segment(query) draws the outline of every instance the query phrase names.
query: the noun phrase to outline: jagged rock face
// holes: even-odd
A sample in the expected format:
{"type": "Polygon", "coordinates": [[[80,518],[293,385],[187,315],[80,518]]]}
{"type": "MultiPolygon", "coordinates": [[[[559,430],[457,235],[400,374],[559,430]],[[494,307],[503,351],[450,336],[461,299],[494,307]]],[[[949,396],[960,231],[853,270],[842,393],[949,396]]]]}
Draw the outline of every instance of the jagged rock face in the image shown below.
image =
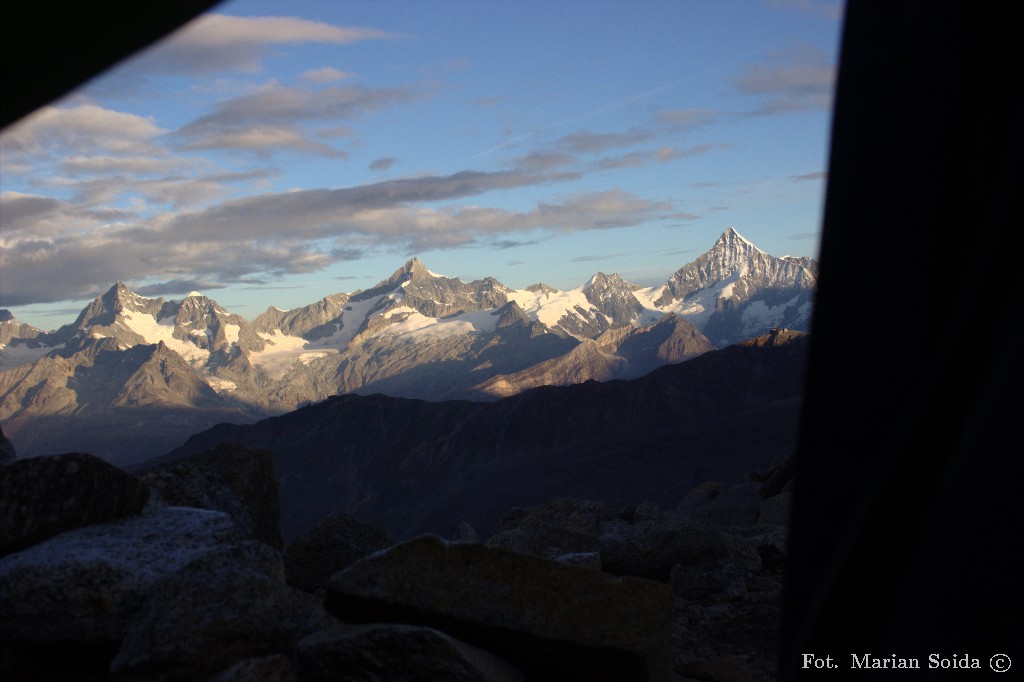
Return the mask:
{"type": "Polygon", "coordinates": [[[548,332],[541,325],[527,318],[513,301],[496,311],[476,313],[475,321],[481,328],[480,332],[416,337],[417,331],[393,334],[394,327],[383,326],[378,332],[356,340],[349,348],[338,369],[338,384],[342,392],[353,392],[363,394],[382,393],[395,396],[447,399],[466,397],[468,388],[487,376],[536,364],[568,352],[578,342],[563,334],[548,332]]]}
{"type": "Polygon", "coordinates": [[[473,388],[474,394],[481,397],[508,397],[528,389],[546,385],[565,386],[592,380],[601,381],[638,378],[662,365],[686,361],[715,348],[692,324],[670,312],[658,323],[641,328],[621,327],[606,330],[595,340],[584,339],[580,344],[567,353],[512,374],[494,376],[473,388]]]}
{"type": "Polygon", "coordinates": [[[610,327],[617,327],[631,325],[642,311],[642,306],[632,293],[642,287],[628,282],[616,274],[608,275],[600,271],[595,275],[584,289],[587,299],[608,319],[610,327]]]}
{"type": "Polygon", "coordinates": [[[66,357],[56,354],[42,358],[31,365],[0,372],[0,418],[25,455],[37,455],[82,448],[121,464],[157,456],[195,430],[226,420],[248,421],[256,416],[217,394],[185,360],[162,343],[121,349],[116,338],[92,339],[66,357]]]}
{"type": "Polygon", "coordinates": [[[30,325],[19,322],[7,309],[0,309],[0,352],[3,352],[3,348],[14,341],[19,341],[28,346],[27,342],[42,336],[44,332],[30,325]]]}
{"type": "Polygon", "coordinates": [[[428,317],[441,318],[455,313],[468,311],[489,310],[501,307],[508,302],[509,289],[493,278],[488,278],[466,284],[457,278],[449,278],[432,273],[415,257],[397,271],[385,282],[378,286],[392,285],[401,288],[400,301],[405,305],[411,307],[428,317]]]}
{"type": "Polygon", "coordinates": [[[331,336],[340,330],[340,319],[350,298],[348,294],[340,293],[330,295],[311,305],[287,311],[271,307],[261,314],[253,321],[252,328],[257,332],[271,333],[275,330],[280,330],[283,334],[313,340],[331,336]]]}
{"type": "Polygon", "coordinates": [[[810,316],[817,279],[817,266],[812,259],[777,258],[765,253],[739,235],[733,228],[729,228],[709,251],[675,273],[653,304],[663,308],[673,307],[679,314],[694,320],[713,343],[721,347],[764,332],[770,327],[789,327],[805,331],[809,329],[810,316]]]}

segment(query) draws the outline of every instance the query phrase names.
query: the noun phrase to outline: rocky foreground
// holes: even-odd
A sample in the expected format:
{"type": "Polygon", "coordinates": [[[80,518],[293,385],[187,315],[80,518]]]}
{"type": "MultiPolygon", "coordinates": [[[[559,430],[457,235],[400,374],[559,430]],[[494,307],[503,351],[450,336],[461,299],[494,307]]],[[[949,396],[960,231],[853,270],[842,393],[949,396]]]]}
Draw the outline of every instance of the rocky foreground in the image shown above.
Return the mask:
{"type": "Polygon", "coordinates": [[[467,523],[450,539],[426,535],[395,544],[383,529],[337,512],[284,547],[279,522],[280,505],[269,453],[226,444],[183,461],[133,476],[91,455],[77,453],[0,462],[0,678],[7,680],[227,681],[404,680],[774,680],[791,472],[787,466],[738,484],[706,483],[669,509],[643,502],[618,510],[590,501],[557,498],[541,506],[511,509],[501,520],[499,532],[482,542],[467,523]]]}

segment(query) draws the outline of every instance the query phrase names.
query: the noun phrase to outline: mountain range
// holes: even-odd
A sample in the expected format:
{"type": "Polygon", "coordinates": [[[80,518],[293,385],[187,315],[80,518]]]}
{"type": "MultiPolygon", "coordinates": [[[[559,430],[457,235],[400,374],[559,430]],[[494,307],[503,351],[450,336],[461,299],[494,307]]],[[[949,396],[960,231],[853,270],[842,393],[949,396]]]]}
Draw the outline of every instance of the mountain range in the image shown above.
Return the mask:
{"type": "Polygon", "coordinates": [[[708,481],[738,481],[752,471],[764,472],[783,463],[795,450],[808,333],[777,330],[682,363],[663,366],[638,379],[539,387],[498,401],[426,401],[380,395],[342,395],[252,424],[221,424],[195,435],[175,450],[142,465],[144,469],[163,466],[228,443],[271,453],[280,488],[282,533],[288,540],[337,510],[377,524],[399,539],[430,532],[449,538],[463,521],[485,536],[497,532],[501,515],[516,506],[542,504],[559,497],[595,500],[615,508],[641,500],[674,507],[693,487],[708,481]]]}
{"type": "Polygon", "coordinates": [[[429,271],[416,257],[368,290],[328,295],[316,303],[287,311],[271,307],[250,322],[196,291],[180,300],[141,297],[119,282],[84,308],[75,321],[49,333],[18,322],[6,311],[0,311],[0,420],[22,456],[83,449],[123,464],[146,459],[182,443],[189,435],[222,422],[250,422],[343,393],[375,394],[430,400],[496,400],[537,386],[637,378],[664,364],[680,362],[763,333],[774,327],[808,330],[818,269],[813,259],[770,256],[729,228],[708,251],[673,274],[663,286],[645,287],[599,272],[582,286],[563,292],[541,283],[517,291],[490,277],[468,283],[429,271]]]}

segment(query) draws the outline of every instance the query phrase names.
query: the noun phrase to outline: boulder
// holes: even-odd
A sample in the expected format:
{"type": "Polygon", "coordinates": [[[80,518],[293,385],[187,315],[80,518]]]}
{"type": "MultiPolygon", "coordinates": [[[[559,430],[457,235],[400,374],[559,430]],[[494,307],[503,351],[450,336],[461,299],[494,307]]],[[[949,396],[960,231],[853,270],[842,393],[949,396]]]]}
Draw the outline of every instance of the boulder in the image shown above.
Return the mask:
{"type": "Polygon", "coordinates": [[[406,682],[436,680],[451,682],[520,682],[526,679],[522,671],[494,655],[453,638],[435,629],[397,624],[373,624],[369,625],[343,625],[313,634],[299,642],[296,657],[302,682],[332,682],[339,679],[354,682],[406,682]]]}
{"type": "Polygon", "coordinates": [[[94,456],[82,453],[65,454],[16,460],[0,467],[0,556],[26,548],[68,530],[134,516],[142,510],[149,495],[147,487],[137,478],[94,456]]]}
{"type": "Polygon", "coordinates": [[[227,546],[244,544],[249,539],[226,514],[206,510],[164,507],[138,517],[86,527],[64,533],[27,549],[0,559],[0,639],[27,642],[118,642],[157,581],[178,571],[200,556],[227,546]]]}
{"type": "Polygon", "coordinates": [[[317,599],[241,562],[232,561],[226,556],[213,553],[201,557],[155,583],[142,607],[128,626],[123,642],[111,664],[112,679],[117,681],[164,682],[207,679],[244,660],[289,651],[302,637],[337,624],[317,599]]]}
{"type": "Polygon", "coordinates": [[[421,536],[362,559],[330,579],[326,592],[326,607],[346,622],[393,622],[434,627],[468,643],[486,649],[524,670],[528,679],[649,680],[669,679],[668,644],[672,610],[672,593],[667,585],[630,577],[618,578],[605,573],[477,544],[451,544],[432,536],[421,536]]]}
{"type": "Polygon", "coordinates": [[[160,499],[172,506],[183,506],[217,510],[230,514],[243,526],[251,529],[253,537],[280,550],[284,545],[280,522],[281,512],[278,481],[274,473],[271,452],[251,449],[235,444],[225,443],[187,459],[145,470],[138,475],[160,499]]]}
{"type": "Polygon", "coordinates": [[[311,593],[325,586],[330,576],[367,555],[390,546],[394,542],[387,531],[371,523],[355,519],[346,513],[337,512],[324,519],[313,528],[290,542],[285,550],[284,557],[288,584],[311,593]]]}

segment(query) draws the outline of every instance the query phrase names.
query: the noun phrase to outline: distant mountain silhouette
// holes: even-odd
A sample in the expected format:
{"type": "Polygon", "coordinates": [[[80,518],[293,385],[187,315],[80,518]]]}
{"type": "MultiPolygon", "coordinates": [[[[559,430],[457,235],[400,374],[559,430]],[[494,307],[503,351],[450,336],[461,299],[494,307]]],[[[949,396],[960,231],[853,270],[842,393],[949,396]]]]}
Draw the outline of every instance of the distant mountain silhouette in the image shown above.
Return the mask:
{"type": "Polygon", "coordinates": [[[807,335],[778,329],[770,334],[680,364],[665,366],[638,380],[537,388],[491,403],[460,401],[432,402],[375,395],[343,395],[250,425],[222,424],[196,435],[157,462],[173,461],[228,442],[271,451],[281,487],[283,531],[287,539],[305,530],[329,513],[340,509],[378,524],[400,539],[424,532],[447,534],[465,520],[485,534],[493,532],[501,515],[513,506],[545,502],[554,497],[580,497],[619,506],[639,499],[674,505],[695,485],[707,480],[735,480],[785,459],[794,449],[807,335]]]}

